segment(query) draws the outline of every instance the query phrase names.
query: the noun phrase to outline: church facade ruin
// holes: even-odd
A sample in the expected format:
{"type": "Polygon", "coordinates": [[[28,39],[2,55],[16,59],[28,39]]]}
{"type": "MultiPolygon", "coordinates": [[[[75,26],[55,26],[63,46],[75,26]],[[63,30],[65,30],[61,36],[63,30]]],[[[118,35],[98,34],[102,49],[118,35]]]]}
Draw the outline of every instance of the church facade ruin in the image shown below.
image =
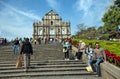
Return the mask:
{"type": "Polygon", "coordinates": [[[42,39],[49,38],[60,38],[58,39],[66,38],[70,38],[71,34],[70,24],[69,20],[68,22],[63,22],[61,17],[56,12],[52,10],[49,11],[49,12],[44,15],[46,16],[43,16],[42,21],[36,22],[33,23],[33,39],[44,38],[42,39]]]}

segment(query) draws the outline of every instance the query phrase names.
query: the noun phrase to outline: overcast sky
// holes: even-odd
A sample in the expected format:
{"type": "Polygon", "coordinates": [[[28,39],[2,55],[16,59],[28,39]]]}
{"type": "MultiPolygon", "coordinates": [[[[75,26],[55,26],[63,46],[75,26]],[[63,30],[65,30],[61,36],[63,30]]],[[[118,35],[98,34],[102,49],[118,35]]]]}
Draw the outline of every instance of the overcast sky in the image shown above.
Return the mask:
{"type": "Polygon", "coordinates": [[[71,31],[72,35],[76,33],[77,30],[76,25],[84,23],[86,26],[91,27],[89,26],[94,26],[98,27],[103,25],[103,23],[101,20],[101,19],[106,11],[107,11],[109,7],[113,2],[113,0],[0,0],[0,37],[5,37],[9,39],[13,39],[16,37],[32,37],[33,31],[33,22],[37,21],[41,21],[41,19],[45,14],[51,10],[53,10],[58,13],[61,18],[62,16],[62,20],[65,21],[70,21],[71,23],[71,31]]]}

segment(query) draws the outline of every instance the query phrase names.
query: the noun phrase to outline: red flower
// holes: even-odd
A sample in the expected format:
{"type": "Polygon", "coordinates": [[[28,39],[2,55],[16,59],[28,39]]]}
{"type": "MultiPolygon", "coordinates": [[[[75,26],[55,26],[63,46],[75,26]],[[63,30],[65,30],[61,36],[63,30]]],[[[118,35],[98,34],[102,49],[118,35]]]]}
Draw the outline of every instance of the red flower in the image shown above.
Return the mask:
{"type": "Polygon", "coordinates": [[[111,55],[110,51],[106,50],[105,51],[106,57],[109,57],[111,55]]]}
{"type": "Polygon", "coordinates": [[[114,59],[117,63],[120,62],[120,56],[116,56],[114,59]]]}

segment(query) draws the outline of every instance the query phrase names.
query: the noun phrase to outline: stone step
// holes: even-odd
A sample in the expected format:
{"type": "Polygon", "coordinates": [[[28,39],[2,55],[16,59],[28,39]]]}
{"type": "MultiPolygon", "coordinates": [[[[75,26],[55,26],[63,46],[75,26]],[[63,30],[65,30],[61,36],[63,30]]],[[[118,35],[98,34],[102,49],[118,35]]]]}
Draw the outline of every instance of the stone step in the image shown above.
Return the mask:
{"type": "MultiPolygon", "coordinates": [[[[45,64],[40,64],[34,63],[36,64],[31,64],[31,66],[35,66],[46,67],[84,67],[88,65],[86,64],[47,64],[49,65],[45,64]]],[[[0,64],[0,67],[6,67],[15,66],[15,64],[0,64]]]]}
{"type": "Polygon", "coordinates": [[[3,79],[104,79],[101,77],[97,77],[94,75],[68,75],[66,76],[40,76],[36,77],[38,76],[31,77],[33,76],[20,77],[14,77],[8,78],[10,77],[4,78],[0,78],[3,79]]]}
{"type": "Polygon", "coordinates": [[[3,53],[0,53],[0,56],[2,56],[5,55],[3,56],[9,55],[13,55],[13,52],[8,52],[0,51],[1,52],[3,53]]]}
{"type": "MultiPolygon", "coordinates": [[[[57,64],[63,64],[61,63],[68,64],[84,64],[86,63],[81,60],[40,60],[38,61],[31,61],[31,63],[37,63],[41,64],[45,63],[50,64],[52,63],[57,64]]],[[[16,61],[1,61],[0,64],[7,64],[16,63],[16,61]]]]}
{"type": "MultiPolygon", "coordinates": [[[[66,71],[64,72],[68,71],[72,71],[70,72],[75,71],[79,71],[83,72],[81,71],[86,71],[86,68],[84,67],[74,67],[70,68],[72,67],[64,68],[36,68],[34,67],[28,70],[30,74],[31,73],[36,72],[41,72],[39,73],[44,72],[52,72],[50,73],[55,72],[57,72],[66,71]]],[[[24,73],[23,69],[25,68],[18,68],[20,69],[13,68],[15,69],[11,69],[7,70],[9,69],[4,70],[0,70],[0,74],[7,74],[20,73],[24,73]]]]}
{"type": "Polygon", "coordinates": [[[51,72],[53,73],[49,72],[39,72],[35,73],[37,72],[31,72],[33,73],[29,72],[20,73],[6,74],[0,74],[0,78],[4,78],[17,77],[27,77],[27,76],[31,77],[35,77],[38,76],[36,77],[43,76],[63,76],[74,75],[78,76],[76,75],[94,75],[97,73],[86,72],[88,71],[81,71],[83,72],[79,71],[71,71],[73,72],[69,71],[60,71],[58,72],[51,72]]]}
{"type": "Polygon", "coordinates": [[[11,45],[8,45],[4,46],[0,46],[0,50],[12,49],[12,46],[11,45]]]}
{"type": "MultiPolygon", "coordinates": [[[[31,62],[31,64],[38,65],[54,65],[58,64],[56,65],[65,64],[86,64],[82,62],[64,62],[66,63],[62,62],[58,62],[54,63],[56,62],[50,63],[51,62],[45,63],[35,62],[31,62]]],[[[17,62],[13,62],[9,63],[0,63],[0,66],[11,65],[15,64],[17,62]]]]}
{"type": "MultiPolygon", "coordinates": [[[[58,43],[52,43],[54,44],[33,45],[33,49],[34,53],[31,57],[31,69],[30,67],[29,72],[24,72],[24,66],[20,68],[16,68],[15,64],[18,56],[15,56],[13,55],[12,46],[1,46],[0,49],[0,79],[36,79],[43,79],[41,78],[47,79],[49,76],[51,79],[55,79],[60,78],[64,76],[64,78],[62,79],[77,79],[77,78],[82,79],[80,78],[82,75],[84,79],[87,77],[84,77],[89,75],[88,79],[89,78],[92,79],[96,79],[90,76],[95,76],[96,73],[87,72],[86,68],[87,64],[81,60],[77,61],[73,60],[64,60],[64,53],[62,51],[62,45],[58,46],[58,43]],[[70,76],[72,77],[67,77],[70,76]],[[78,77],[76,77],[77,75],[78,77]],[[75,76],[76,78],[74,78],[75,76]],[[57,78],[54,78],[55,77],[57,78]]],[[[72,56],[70,53],[70,57],[72,56]]]]}
{"type": "MultiPolygon", "coordinates": [[[[86,70],[86,67],[72,67],[74,66],[70,67],[49,67],[51,68],[47,67],[35,66],[31,66],[31,69],[43,69],[41,70],[46,69],[44,70],[49,69],[55,69],[53,68],[57,69],[55,68],[60,69],[65,69],[63,68],[68,69],[75,69],[76,70],[77,69],[86,70]]],[[[24,69],[24,66],[19,68],[14,67],[16,66],[11,66],[9,67],[0,67],[1,72],[2,71],[7,70],[15,70],[24,69]]]]}

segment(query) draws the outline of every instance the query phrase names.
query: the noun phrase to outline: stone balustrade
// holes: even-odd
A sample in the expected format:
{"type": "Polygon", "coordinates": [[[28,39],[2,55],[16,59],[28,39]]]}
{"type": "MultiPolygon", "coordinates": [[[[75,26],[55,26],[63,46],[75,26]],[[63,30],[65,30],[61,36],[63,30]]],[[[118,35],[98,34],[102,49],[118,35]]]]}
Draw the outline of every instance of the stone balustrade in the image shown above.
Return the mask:
{"type": "Polygon", "coordinates": [[[112,64],[108,63],[106,64],[102,63],[101,65],[101,69],[102,77],[105,79],[120,79],[120,68],[119,68],[112,64]]]}

